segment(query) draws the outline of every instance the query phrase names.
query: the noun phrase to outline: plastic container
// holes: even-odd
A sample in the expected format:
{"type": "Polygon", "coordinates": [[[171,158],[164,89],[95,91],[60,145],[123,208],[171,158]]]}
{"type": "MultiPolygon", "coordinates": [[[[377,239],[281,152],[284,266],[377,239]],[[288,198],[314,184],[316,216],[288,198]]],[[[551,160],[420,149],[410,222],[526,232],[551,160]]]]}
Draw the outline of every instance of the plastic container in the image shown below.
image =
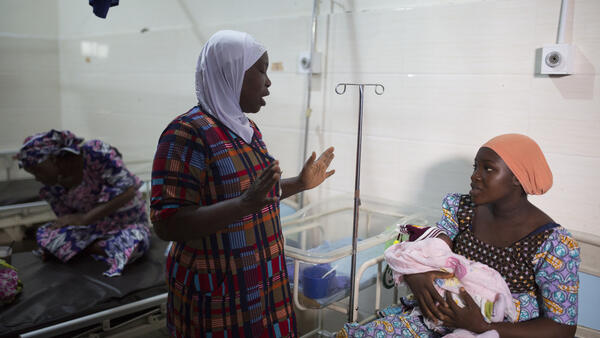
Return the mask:
{"type": "Polygon", "coordinates": [[[315,299],[322,298],[328,296],[331,284],[335,277],[336,271],[331,269],[328,265],[316,265],[311,267],[307,267],[303,272],[302,279],[303,292],[305,296],[315,299]]]}

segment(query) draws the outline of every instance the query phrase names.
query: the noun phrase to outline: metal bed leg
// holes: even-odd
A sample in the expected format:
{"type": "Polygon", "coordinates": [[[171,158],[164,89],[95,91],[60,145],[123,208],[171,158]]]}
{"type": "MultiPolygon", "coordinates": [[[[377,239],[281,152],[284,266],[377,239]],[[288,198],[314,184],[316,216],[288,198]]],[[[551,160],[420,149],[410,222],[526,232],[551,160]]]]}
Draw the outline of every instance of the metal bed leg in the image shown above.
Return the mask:
{"type": "Polygon", "coordinates": [[[299,280],[299,264],[300,262],[296,259],[294,259],[294,272],[293,293],[293,299],[294,303],[299,310],[303,311],[307,310],[307,308],[301,304],[300,304],[298,296],[299,280]]]}
{"type": "Polygon", "coordinates": [[[375,312],[379,311],[381,307],[381,286],[382,266],[382,261],[379,261],[378,263],[376,279],[375,308],[375,312]]]}
{"type": "MultiPolygon", "coordinates": [[[[354,296],[349,299],[353,300],[352,305],[353,312],[351,315],[355,322],[358,314],[358,298],[360,286],[360,280],[364,272],[370,267],[376,264],[381,264],[384,258],[382,254],[381,256],[370,259],[363,263],[358,270],[355,277],[353,289],[352,287],[350,294],[354,296]]],[[[377,282],[376,287],[380,292],[381,283],[377,282]]],[[[380,271],[379,269],[378,273],[379,279],[381,278],[380,271]]]]}

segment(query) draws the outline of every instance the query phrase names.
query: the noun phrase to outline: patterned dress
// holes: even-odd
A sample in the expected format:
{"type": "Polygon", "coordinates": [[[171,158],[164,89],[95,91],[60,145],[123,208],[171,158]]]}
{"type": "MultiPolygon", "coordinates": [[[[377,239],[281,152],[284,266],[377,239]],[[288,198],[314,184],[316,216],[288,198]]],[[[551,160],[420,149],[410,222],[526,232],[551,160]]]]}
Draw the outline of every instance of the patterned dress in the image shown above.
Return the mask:
{"type": "MultiPolygon", "coordinates": [[[[551,223],[541,227],[522,239],[505,248],[494,247],[477,239],[471,231],[471,224],[474,208],[468,195],[448,194],[443,201],[443,217],[437,224],[453,241],[453,251],[469,259],[481,262],[499,271],[509,285],[518,314],[518,322],[542,317],[548,318],[562,324],[577,325],[580,251],[577,242],[573,239],[567,230],[557,224],[551,223]]],[[[355,323],[347,324],[337,336],[344,337],[440,337],[444,334],[432,332],[425,325],[415,300],[410,298],[403,299],[402,305],[386,310],[385,317],[364,325],[359,325],[355,323]]]]}
{"type": "MultiPolygon", "coordinates": [[[[168,286],[167,325],[172,336],[179,337],[269,337],[296,336],[296,322],[293,310],[284,254],[284,246],[280,223],[278,204],[270,204],[257,213],[247,215],[238,221],[226,226],[224,230],[200,239],[173,243],[166,263],[166,278],[168,286]]],[[[252,143],[248,144],[214,118],[196,107],[171,122],[161,135],[153,164],[151,214],[152,221],[165,219],[174,214],[180,207],[209,205],[240,196],[274,159],[270,156],[255,124],[251,122],[254,132],[252,143]]],[[[277,187],[269,195],[279,194],[277,187]]]]}
{"type": "MultiPolygon", "coordinates": [[[[120,275],[125,265],[139,257],[148,250],[150,238],[149,223],[146,211],[146,203],[138,190],[134,198],[118,210],[93,224],[83,225],[71,225],[57,229],[50,228],[51,222],[37,229],[37,241],[40,248],[52,254],[64,262],[69,260],[97,240],[107,256],[91,255],[96,259],[108,262],[109,269],[103,274],[110,277],[120,275]]],[[[40,196],[49,203],[57,217],[71,214],[88,212],[99,204],[107,202],[121,194],[130,187],[141,185],[140,179],[125,168],[119,152],[108,144],[98,140],[84,142],[80,149],[83,160],[83,176],[81,184],[68,190],[59,185],[43,187],[40,191],[40,196]]]]}

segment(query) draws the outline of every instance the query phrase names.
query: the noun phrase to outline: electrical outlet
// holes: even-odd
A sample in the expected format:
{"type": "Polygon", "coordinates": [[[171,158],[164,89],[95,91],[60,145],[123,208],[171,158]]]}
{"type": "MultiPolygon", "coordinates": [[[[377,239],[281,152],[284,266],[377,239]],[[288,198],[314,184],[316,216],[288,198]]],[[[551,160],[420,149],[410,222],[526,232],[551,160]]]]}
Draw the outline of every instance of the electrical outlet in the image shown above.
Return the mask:
{"type": "Polygon", "coordinates": [[[555,44],[551,45],[546,45],[542,48],[540,64],[540,74],[557,75],[566,75],[574,73],[573,67],[575,54],[573,45],[567,44],[555,44]]]}
{"type": "MultiPolygon", "coordinates": [[[[298,73],[304,74],[309,73],[311,60],[310,56],[310,52],[300,52],[298,59],[298,73]]],[[[312,67],[312,73],[317,74],[321,73],[321,60],[322,54],[316,51],[313,56],[314,59],[312,67]]]]}

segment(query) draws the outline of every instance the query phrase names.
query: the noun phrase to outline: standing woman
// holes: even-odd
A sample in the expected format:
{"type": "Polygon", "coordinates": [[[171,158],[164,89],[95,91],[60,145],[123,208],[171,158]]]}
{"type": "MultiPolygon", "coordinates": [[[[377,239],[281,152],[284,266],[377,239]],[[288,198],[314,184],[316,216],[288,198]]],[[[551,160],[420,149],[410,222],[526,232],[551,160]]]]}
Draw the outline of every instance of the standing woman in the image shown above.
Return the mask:
{"type": "Polygon", "coordinates": [[[212,36],[201,51],[196,72],[196,91],[199,105],[172,121],[161,135],[153,163],[151,217],[159,238],[173,242],[166,264],[168,290],[167,325],[171,335],[178,337],[264,337],[298,336],[284,255],[284,245],[279,216],[279,200],[317,186],[335,172],[326,170],[333,158],[333,148],[329,148],[316,161],[314,152],[298,176],[282,180],[278,162],[268,152],[257,127],[244,113],[257,113],[265,102],[271,82],[267,76],[268,58],[267,51],[248,34],[234,31],[220,31],[212,36]]]}
{"type": "Polygon", "coordinates": [[[34,175],[35,179],[45,185],[40,191],[40,196],[49,203],[57,217],[56,220],[38,228],[36,236],[40,254],[44,260],[51,254],[65,263],[80,253],[91,254],[94,258],[105,261],[110,268],[103,274],[110,277],[121,275],[126,264],[130,263],[148,250],[150,241],[149,222],[146,211],[146,204],[138,189],[141,184],[140,179],[127,170],[117,149],[99,140],[92,140],[85,142],[69,131],[52,130],[27,137],[18,155],[19,166],[34,175]]]}

